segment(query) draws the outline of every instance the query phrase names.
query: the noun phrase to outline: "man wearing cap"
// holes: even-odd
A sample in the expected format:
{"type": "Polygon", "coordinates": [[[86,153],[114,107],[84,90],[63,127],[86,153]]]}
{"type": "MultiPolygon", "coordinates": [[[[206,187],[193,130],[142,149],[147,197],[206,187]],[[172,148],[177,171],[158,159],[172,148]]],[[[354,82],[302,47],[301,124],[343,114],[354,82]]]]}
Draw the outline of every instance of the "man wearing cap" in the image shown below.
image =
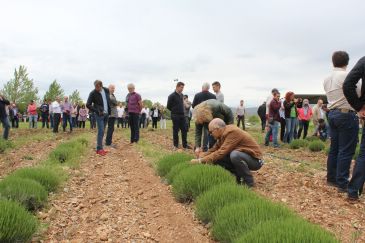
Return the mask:
{"type": "Polygon", "coordinates": [[[262,161],[263,154],[260,147],[251,135],[234,125],[227,125],[221,118],[214,118],[209,124],[209,132],[217,141],[213,148],[212,148],[205,153],[201,153],[198,155],[198,159],[193,159],[191,163],[215,164],[219,165],[230,171],[236,176],[237,182],[244,184],[250,187],[254,186],[254,179],[251,172],[259,170],[263,164],[263,159],[262,161]]]}

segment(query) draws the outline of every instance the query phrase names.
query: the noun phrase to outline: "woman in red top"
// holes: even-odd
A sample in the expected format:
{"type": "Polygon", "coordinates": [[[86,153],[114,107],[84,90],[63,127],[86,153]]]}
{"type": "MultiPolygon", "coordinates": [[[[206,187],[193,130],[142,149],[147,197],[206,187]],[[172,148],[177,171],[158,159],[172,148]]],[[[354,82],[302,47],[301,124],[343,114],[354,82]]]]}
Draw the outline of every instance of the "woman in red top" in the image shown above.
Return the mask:
{"type": "Polygon", "coordinates": [[[34,101],[32,99],[27,109],[29,120],[29,128],[37,128],[38,117],[37,108],[37,107],[34,101]]]}
{"type": "Polygon", "coordinates": [[[305,139],[307,135],[309,124],[310,121],[313,115],[312,109],[309,105],[309,103],[308,99],[304,99],[302,108],[299,108],[297,109],[298,113],[299,124],[298,139],[300,139],[303,128],[304,126],[304,130],[303,139],[305,139]]]}

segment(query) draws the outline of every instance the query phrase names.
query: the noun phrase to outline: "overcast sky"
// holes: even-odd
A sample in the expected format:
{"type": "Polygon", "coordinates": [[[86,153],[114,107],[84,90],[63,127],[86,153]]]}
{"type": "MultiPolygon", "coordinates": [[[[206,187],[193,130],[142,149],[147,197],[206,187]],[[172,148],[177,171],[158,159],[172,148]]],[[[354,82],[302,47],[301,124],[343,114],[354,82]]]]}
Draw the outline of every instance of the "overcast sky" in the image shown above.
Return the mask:
{"type": "Polygon", "coordinates": [[[290,90],[299,93],[323,93],[322,81],[332,69],[331,64],[331,53],[336,50],[346,50],[350,55],[350,69],[365,52],[364,18],[365,0],[294,1],[290,0],[275,1],[259,0],[254,1],[179,0],[135,0],[131,1],[115,0],[66,0],[60,1],[38,0],[0,0],[0,87],[13,76],[14,69],[20,65],[25,65],[43,96],[49,85],[56,78],[68,94],[77,89],[81,92],[82,98],[86,99],[95,79],[100,79],[106,84],[114,83],[117,87],[117,98],[122,101],[127,93],[126,84],[132,82],[136,84],[136,90],[145,98],[165,104],[168,96],[174,89],[174,78],[186,83],[185,92],[192,99],[194,94],[199,91],[203,82],[220,81],[227,105],[236,106],[240,99],[244,99],[249,107],[262,103],[266,98],[273,87],[279,88],[283,93],[290,90]]]}

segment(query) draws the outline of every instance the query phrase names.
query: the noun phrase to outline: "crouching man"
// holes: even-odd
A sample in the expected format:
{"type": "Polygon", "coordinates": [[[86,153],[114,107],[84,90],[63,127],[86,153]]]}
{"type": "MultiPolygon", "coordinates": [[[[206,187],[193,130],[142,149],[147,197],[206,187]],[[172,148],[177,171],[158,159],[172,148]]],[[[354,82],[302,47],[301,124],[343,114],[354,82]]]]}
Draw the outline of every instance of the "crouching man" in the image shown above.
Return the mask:
{"type": "Polygon", "coordinates": [[[259,170],[263,164],[262,158],[263,154],[258,144],[250,134],[233,125],[227,125],[221,118],[214,118],[209,124],[209,132],[217,141],[213,148],[209,149],[206,153],[199,153],[198,159],[194,159],[190,162],[195,163],[216,164],[221,166],[228,170],[236,176],[238,184],[239,183],[245,184],[250,187],[254,186],[254,179],[251,172],[259,170]]]}

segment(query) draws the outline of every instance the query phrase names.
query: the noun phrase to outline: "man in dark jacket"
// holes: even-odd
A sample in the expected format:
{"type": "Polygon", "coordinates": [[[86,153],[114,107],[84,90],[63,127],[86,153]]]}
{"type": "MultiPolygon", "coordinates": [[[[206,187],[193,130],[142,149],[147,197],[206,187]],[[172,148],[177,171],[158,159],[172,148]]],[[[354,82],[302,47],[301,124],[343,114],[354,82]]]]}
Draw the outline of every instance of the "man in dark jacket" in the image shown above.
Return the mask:
{"type": "Polygon", "coordinates": [[[187,143],[187,132],[184,113],[184,109],[183,94],[182,94],[184,87],[184,83],[182,82],[178,82],[176,86],[176,90],[171,94],[169,95],[167,103],[167,107],[171,112],[171,117],[173,124],[173,144],[176,150],[178,148],[179,142],[179,136],[178,134],[181,129],[182,142],[183,148],[187,149],[190,148],[187,143]]]}
{"type": "Polygon", "coordinates": [[[209,83],[204,83],[202,87],[202,92],[197,93],[194,97],[192,105],[192,109],[193,108],[203,102],[210,99],[216,99],[216,96],[210,92],[209,93],[210,85],[209,83]]]}
{"type": "Polygon", "coordinates": [[[110,97],[109,90],[103,87],[102,81],[96,80],[94,83],[95,88],[89,95],[86,105],[89,110],[95,113],[95,117],[98,131],[97,136],[97,142],[96,153],[102,156],[106,155],[107,152],[103,149],[103,140],[105,127],[108,121],[108,117],[111,111],[110,104],[110,97]]]}
{"type": "Polygon", "coordinates": [[[265,102],[260,106],[259,107],[257,111],[257,113],[261,120],[262,130],[263,133],[265,131],[266,121],[266,102],[265,102]]]}
{"type": "MultiPolygon", "coordinates": [[[[365,79],[365,57],[362,57],[357,63],[347,76],[344,82],[343,87],[343,91],[346,98],[348,102],[358,113],[360,119],[365,119],[365,86],[362,82],[361,90],[361,94],[359,98],[357,91],[357,86],[356,86],[361,78],[363,83],[365,79]]],[[[348,196],[349,200],[358,200],[360,195],[362,194],[365,178],[365,127],[363,127],[362,136],[360,147],[360,153],[356,161],[355,167],[353,171],[352,177],[348,185],[348,196]]]]}
{"type": "Polygon", "coordinates": [[[8,116],[6,110],[6,106],[10,105],[10,103],[5,97],[0,94],[0,120],[3,126],[4,131],[3,132],[3,139],[7,140],[8,138],[10,127],[8,116]]]}

